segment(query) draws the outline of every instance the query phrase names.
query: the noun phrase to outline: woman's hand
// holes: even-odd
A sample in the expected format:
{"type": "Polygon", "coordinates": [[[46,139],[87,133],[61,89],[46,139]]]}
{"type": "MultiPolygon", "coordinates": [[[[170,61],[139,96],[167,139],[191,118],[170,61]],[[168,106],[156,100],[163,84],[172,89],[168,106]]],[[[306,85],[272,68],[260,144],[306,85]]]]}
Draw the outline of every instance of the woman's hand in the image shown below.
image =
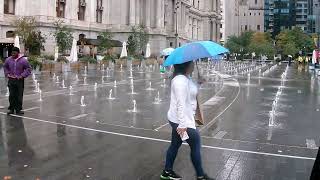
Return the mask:
{"type": "Polygon", "coordinates": [[[186,132],[187,128],[177,128],[176,130],[178,134],[179,134],[182,138],[185,132],[186,132]]]}

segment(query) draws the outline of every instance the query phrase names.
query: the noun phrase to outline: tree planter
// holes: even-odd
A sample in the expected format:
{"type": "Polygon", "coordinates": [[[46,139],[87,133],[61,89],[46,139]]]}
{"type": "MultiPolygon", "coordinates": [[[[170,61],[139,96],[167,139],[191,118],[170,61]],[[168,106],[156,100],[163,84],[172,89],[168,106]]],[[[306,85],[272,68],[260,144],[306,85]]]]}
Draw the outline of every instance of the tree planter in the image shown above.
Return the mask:
{"type": "Polygon", "coordinates": [[[121,63],[123,67],[126,67],[127,65],[127,59],[117,59],[116,61],[116,65],[119,66],[121,66],[121,63]]]}
{"type": "Polygon", "coordinates": [[[145,60],[146,61],[146,65],[155,65],[157,62],[158,61],[154,58],[150,58],[145,60]]]}
{"type": "Polygon", "coordinates": [[[70,63],[71,71],[74,71],[79,72],[81,68],[81,63],[77,62],[73,63],[70,63]]]}

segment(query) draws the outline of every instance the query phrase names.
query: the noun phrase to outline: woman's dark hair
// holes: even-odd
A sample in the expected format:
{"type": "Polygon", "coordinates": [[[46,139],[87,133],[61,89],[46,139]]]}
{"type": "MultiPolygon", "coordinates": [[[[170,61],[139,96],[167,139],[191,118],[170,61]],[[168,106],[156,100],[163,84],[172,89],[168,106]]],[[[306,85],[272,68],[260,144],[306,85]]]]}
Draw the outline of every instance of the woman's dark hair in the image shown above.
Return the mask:
{"type": "Polygon", "coordinates": [[[174,71],[172,76],[172,80],[175,76],[180,75],[185,75],[188,68],[192,62],[193,61],[190,61],[186,62],[182,64],[175,64],[174,67],[174,71]]]}
{"type": "Polygon", "coordinates": [[[20,49],[18,47],[14,47],[13,46],[12,51],[19,53],[20,53],[20,49]]]}

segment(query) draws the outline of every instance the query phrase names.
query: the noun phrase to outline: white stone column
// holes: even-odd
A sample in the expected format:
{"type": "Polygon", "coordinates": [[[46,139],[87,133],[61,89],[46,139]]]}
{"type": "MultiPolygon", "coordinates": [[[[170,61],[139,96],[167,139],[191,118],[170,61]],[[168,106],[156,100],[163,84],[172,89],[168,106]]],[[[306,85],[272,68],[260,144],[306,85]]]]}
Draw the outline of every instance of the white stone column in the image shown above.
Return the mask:
{"type": "Polygon", "coordinates": [[[97,4],[96,0],[87,0],[86,3],[87,3],[86,10],[86,14],[88,14],[88,18],[86,19],[85,20],[85,21],[89,21],[93,23],[93,22],[96,23],[96,18],[97,10],[96,12],[97,8],[97,4]]]}
{"type": "Polygon", "coordinates": [[[136,0],[136,4],[134,5],[136,5],[135,10],[136,8],[135,15],[135,25],[141,24],[140,23],[141,9],[141,5],[140,1],[142,0],[136,0]]]}
{"type": "Polygon", "coordinates": [[[164,24],[164,0],[156,0],[156,20],[155,18],[156,22],[156,28],[163,28],[164,24]]]}
{"type": "Polygon", "coordinates": [[[4,12],[4,0],[1,0],[0,3],[0,14],[3,14],[4,12]]]}
{"type": "Polygon", "coordinates": [[[146,11],[145,15],[144,19],[145,17],[145,25],[146,27],[150,27],[151,19],[150,21],[151,17],[151,12],[150,14],[152,7],[151,9],[151,5],[150,0],[146,0],[144,1],[145,3],[145,7],[146,5],[145,11],[146,11]]]}
{"type": "Polygon", "coordinates": [[[129,23],[131,25],[135,25],[136,21],[135,23],[136,19],[136,5],[135,0],[129,0],[129,23]]]}

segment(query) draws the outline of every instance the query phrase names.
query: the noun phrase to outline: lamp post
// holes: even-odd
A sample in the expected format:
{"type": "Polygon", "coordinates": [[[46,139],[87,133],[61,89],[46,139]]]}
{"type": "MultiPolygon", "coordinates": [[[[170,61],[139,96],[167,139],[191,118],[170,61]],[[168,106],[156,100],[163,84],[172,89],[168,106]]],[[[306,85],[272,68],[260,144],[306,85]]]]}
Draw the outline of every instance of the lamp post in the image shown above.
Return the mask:
{"type": "Polygon", "coordinates": [[[176,38],[175,46],[177,49],[178,45],[178,12],[180,1],[181,0],[176,0],[174,11],[175,17],[175,40],[176,38]]]}

